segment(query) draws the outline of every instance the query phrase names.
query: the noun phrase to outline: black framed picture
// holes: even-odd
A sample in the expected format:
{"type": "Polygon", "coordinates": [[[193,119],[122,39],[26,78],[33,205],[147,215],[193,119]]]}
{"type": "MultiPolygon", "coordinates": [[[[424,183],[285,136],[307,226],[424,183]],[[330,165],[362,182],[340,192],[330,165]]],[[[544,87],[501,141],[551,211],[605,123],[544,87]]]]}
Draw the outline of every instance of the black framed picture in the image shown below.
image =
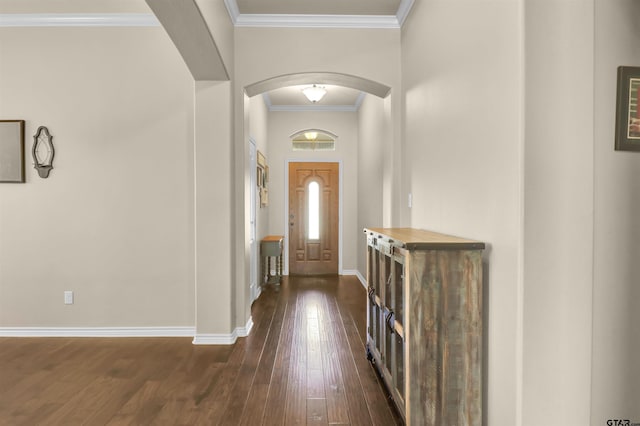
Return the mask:
{"type": "Polygon", "coordinates": [[[618,66],[617,93],[616,120],[615,150],[622,151],[640,151],[640,111],[638,98],[638,94],[640,90],[640,67],[618,66]]]}

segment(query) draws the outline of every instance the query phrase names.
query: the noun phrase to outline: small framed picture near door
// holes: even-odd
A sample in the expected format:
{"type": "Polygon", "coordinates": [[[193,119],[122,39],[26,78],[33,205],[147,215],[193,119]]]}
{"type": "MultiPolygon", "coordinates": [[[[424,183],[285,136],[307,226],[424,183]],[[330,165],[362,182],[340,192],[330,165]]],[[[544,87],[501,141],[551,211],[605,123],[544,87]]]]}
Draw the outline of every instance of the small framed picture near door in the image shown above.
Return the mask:
{"type": "Polygon", "coordinates": [[[24,155],[24,136],[25,120],[0,120],[0,182],[13,183],[25,183],[24,155]]]}
{"type": "Polygon", "coordinates": [[[615,150],[622,151],[640,151],[640,112],[638,96],[640,91],[640,67],[618,66],[617,83],[616,127],[615,150]]]}

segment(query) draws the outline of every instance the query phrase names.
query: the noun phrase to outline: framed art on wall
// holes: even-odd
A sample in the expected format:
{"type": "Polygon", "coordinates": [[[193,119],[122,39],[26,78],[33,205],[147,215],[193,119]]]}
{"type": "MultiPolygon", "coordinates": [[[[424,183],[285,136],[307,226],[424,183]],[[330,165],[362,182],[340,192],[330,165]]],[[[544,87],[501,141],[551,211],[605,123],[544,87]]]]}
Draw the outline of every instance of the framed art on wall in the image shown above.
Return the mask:
{"type": "Polygon", "coordinates": [[[25,183],[24,155],[24,136],[25,120],[0,120],[0,182],[17,183],[25,183]]]}
{"type": "Polygon", "coordinates": [[[263,168],[266,167],[266,159],[263,153],[258,150],[257,153],[257,164],[258,166],[263,168]]]}
{"type": "Polygon", "coordinates": [[[618,66],[617,88],[616,123],[615,150],[622,151],[640,151],[640,111],[638,98],[638,94],[640,90],[640,67],[636,67],[618,66]]]}

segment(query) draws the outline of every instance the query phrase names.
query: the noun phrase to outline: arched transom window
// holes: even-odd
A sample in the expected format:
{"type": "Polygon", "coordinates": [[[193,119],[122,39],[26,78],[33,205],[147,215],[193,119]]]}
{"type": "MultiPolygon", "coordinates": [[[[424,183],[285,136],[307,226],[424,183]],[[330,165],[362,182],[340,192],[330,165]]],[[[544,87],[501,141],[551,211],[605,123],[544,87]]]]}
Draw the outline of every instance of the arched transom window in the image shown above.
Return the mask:
{"type": "Polygon", "coordinates": [[[325,130],[317,129],[306,129],[295,133],[290,136],[292,143],[292,151],[334,151],[337,135],[334,134],[325,130]]]}

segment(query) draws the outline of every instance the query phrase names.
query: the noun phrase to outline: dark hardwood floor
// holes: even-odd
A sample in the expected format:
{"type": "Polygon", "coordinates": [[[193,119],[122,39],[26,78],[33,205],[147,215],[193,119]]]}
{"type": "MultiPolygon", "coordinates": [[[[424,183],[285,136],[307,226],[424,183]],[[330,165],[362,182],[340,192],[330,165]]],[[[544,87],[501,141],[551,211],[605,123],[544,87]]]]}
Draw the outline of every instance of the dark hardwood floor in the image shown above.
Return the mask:
{"type": "Polygon", "coordinates": [[[254,327],[249,337],[239,339],[233,346],[194,346],[188,338],[0,338],[0,425],[118,425],[122,424],[193,425],[296,425],[304,424],[392,425],[401,423],[375,373],[365,356],[365,290],[354,276],[336,277],[285,277],[281,287],[267,286],[252,308],[254,327]]]}

